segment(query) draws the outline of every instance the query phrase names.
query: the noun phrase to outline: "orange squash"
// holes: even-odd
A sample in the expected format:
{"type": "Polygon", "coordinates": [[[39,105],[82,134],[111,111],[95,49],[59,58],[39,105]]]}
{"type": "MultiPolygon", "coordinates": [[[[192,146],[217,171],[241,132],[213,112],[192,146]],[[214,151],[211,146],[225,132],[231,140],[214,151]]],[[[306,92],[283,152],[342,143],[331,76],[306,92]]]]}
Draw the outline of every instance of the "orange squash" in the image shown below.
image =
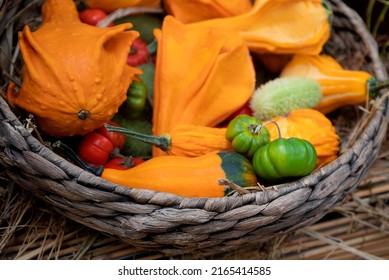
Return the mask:
{"type": "Polygon", "coordinates": [[[184,23],[188,23],[200,21],[209,19],[234,16],[248,12],[251,9],[252,5],[250,0],[215,0],[211,1],[197,0],[164,0],[163,3],[167,13],[172,15],[179,20],[184,23]]]}
{"type": "MultiPolygon", "coordinates": [[[[244,42],[238,34],[233,32],[225,32],[221,30],[207,27],[192,27],[183,24],[171,16],[166,16],[161,30],[155,32],[158,44],[154,84],[154,95],[153,134],[159,135],[171,132],[174,127],[179,124],[189,124],[210,127],[216,126],[244,105],[250,98],[255,86],[255,73],[251,57],[248,49],[244,42]]],[[[153,149],[153,156],[167,154],[157,149],[153,149]]]]}
{"type": "Polygon", "coordinates": [[[86,4],[91,8],[97,8],[102,9],[107,12],[111,12],[118,9],[122,8],[139,7],[154,7],[160,5],[161,1],[162,0],[86,0],[86,4]]]}
{"type": "MultiPolygon", "coordinates": [[[[339,136],[336,132],[336,130],[329,119],[322,113],[314,109],[296,109],[298,110],[293,110],[285,116],[279,116],[272,119],[277,123],[280,130],[281,137],[288,138],[297,137],[308,141],[312,143],[316,150],[318,158],[317,163],[318,168],[336,159],[339,151],[339,136]]],[[[266,126],[271,136],[271,141],[279,138],[277,126],[273,123],[266,124],[266,126]]]]}
{"type": "Polygon", "coordinates": [[[280,74],[281,77],[301,76],[315,79],[321,85],[323,97],[319,103],[315,108],[325,114],[329,113],[341,107],[349,105],[359,105],[367,102],[370,96],[374,97],[380,89],[389,86],[388,81],[377,81],[370,73],[363,71],[345,69],[332,57],[324,54],[311,56],[299,54],[294,56],[291,61],[286,64],[280,74]]]}
{"type": "Polygon", "coordinates": [[[189,24],[196,26],[220,28],[238,32],[245,41],[252,52],[259,53],[264,53],[268,52],[282,54],[302,53],[309,54],[317,54],[321,52],[323,46],[330,37],[330,25],[329,18],[332,13],[328,5],[327,1],[317,0],[297,0],[293,1],[287,0],[256,0],[251,10],[243,14],[229,17],[206,20],[189,24]]]}
{"type": "Polygon", "coordinates": [[[189,157],[201,156],[213,152],[224,150],[231,150],[231,143],[225,138],[226,128],[208,127],[199,126],[188,124],[179,124],[173,127],[170,133],[164,134],[157,136],[142,134],[136,131],[120,127],[105,124],[105,127],[108,131],[113,132],[121,133],[127,136],[155,146],[170,155],[189,157]]]}
{"type": "Polygon", "coordinates": [[[101,177],[111,182],[132,188],[138,188],[171,193],[178,195],[190,197],[223,197],[228,191],[227,187],[219,184],[219,179],[227,179],[242,187],[254,186],[257,182],[255,172],[250,162],[243,156],[234,152],[216,152],[197,157],[192,157],[166,156],[153,158],[132,168],[126,170],[110,169],[104,169],[101,175],[101,177]]]}
{"type": "Polygon", "coordinates": [[[70,0],[46,0],[42,7],[43,24],[33,33],[27,25],[19,35],[20,47],[24,62],[21,89],[15,93],[15,85],[11,84],[8,90],[8,101],[26,110],[34,115],[41,130],[47,134],[57,137],[79,135],[85,134],[101,126],[110,120],[117,111],[122,102],[126,99],[126,92],[131,82],[136,75],[143,72],[126,64],[126,58],[130,50],[133,40],[140,35],[135,31],[127,31],[132,25],[128,23],[109,28],[99,28],[81,23],[74,2],[70,0]]]}

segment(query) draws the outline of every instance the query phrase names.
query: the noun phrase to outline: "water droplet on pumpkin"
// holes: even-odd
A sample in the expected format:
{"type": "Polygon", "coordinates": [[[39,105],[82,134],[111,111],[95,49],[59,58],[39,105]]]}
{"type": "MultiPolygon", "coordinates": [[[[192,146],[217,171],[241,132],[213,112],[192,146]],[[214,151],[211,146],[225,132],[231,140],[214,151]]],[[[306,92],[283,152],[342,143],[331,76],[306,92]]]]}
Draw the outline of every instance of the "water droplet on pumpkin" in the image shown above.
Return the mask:
{"type": "Polygon", "coordinates": [[[98,94],[96,97],[97,101],[101,101],[103,97],[103,95],[102,94],[98,94]]]}

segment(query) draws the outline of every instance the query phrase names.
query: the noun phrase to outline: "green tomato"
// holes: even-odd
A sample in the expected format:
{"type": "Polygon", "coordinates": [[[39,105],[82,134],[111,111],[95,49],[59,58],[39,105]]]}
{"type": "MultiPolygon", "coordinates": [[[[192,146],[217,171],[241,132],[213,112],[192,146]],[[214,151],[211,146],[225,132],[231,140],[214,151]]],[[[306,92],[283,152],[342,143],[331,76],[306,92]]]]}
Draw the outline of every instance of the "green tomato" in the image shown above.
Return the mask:
{"type": "Polygon", "coordinates": [[[306,176],[314,170],[317,160],[317,154],[313,145],[309,142],[305,140],[297,138],[291,138],[287,139],[283,138],[279,138],[262,147],[254,154],[253,161],[253,166],[255,171],[260,178],[267,182],[275,183],[284,181],[286,179],[306,176]]]}
{"type": "Polygon", "coordinates": [[[244,154],[251,158],[258,149],[266,144],[270,142],[270,135],[267,129],[263,127],[262,122],[254,117],[244,114],[242,114],[237,116],[229,122],[226,132],[226,139],[231,142],[232,147],[235,151],[239,153],[244,154]]]}

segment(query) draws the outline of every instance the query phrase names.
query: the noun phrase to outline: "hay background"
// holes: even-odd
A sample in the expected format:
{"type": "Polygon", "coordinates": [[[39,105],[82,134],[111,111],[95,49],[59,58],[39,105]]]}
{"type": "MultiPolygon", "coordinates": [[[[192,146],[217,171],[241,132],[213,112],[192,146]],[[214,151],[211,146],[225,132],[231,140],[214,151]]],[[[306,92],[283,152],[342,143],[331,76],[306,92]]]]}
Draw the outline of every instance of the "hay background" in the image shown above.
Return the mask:
{"type": "MultiPolygon", "coordinates": [[[[389,139],[382,146],[380,155],[355,193],[349,197],[343,204],[335,208],[321,220],[315,224],[294,233],[275,238],[267,242],[234,251],[228,251],[221,254],[205,256],[200,258],[215,259],[381,259],[389,259],[389,139]]],[[[51,206],[39,200],[30,193],[8,180],[0,166],[0,259],[162,259],[166,257],[159,253],[135,248],[112,237],[106,236],[89,228],[82,226],[55,213],[51,206]]],[[[389,56],[385,51],[384,45],[389,43],[389,34],[385,31],[380,30],[376,40],[383,49],[383,60],[389,71],[389,56]]],[[[366,1],[351,1],[344,1],[359,12],[365,18],[366,1]]],[[[178,255],[173,258],[180,259],[197,259],[195,253],[188,255],[178,255]]]]}

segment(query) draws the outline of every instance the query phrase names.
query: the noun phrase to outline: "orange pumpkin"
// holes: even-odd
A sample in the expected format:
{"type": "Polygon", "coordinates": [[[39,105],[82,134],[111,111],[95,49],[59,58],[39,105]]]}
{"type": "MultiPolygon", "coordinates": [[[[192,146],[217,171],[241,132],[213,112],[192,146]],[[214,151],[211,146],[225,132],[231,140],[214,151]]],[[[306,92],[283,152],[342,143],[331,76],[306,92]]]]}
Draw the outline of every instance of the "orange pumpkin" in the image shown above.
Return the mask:
{"type": "Polygon", "coordinates": [[[135,31],[126,31],[133,25],[124,24],[109,28],[98,28],[80,22],[74,2],[70,0],[46,0],[42,7],[43,24],[33,33],[27,25],[19,35],[20,48],[25,63],[22,75],[22,85],[18,92],[14,91],[15,85],[11,84],[8,90],[8,101],[24,109],[34,115],[42,131],[56,137],[82,135],[100,127],[111,119],[126,98],[126,92],[135,75],[143,72],[126,64],[126,58],[130,50],[133,40],[140,35],[135,31]]]}
{"type": "MultiPolygon", "coordinates": [[[[318,158],[317,163],[318,168],[336,159],[339,151],[339,136],[336,132],[335,128],[329,119],[322,113],[314,109],[297,109],[291,111],[286,115],[273,118],[273,119],[277,124],[280,129],[281,137],[286,138],[297,137],[308,141],[312,143],[316,150],[318,158]]],[[[271,135],[271,140],[276,140],[279,136],[277,126],[273,123],[269,123],[266,127],[271,135]]]]}

